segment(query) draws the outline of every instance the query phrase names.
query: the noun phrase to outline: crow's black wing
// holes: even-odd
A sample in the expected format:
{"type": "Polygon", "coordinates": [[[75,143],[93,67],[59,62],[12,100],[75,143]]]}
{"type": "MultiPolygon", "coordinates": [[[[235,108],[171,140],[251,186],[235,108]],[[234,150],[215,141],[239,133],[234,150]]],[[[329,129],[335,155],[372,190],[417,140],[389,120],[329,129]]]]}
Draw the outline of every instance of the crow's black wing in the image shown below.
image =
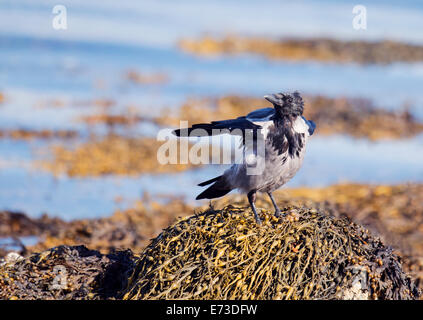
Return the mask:
{"type": "Polygon", "coordinates": [[[310,136],[313,135],[314,132],[316,128],[316,124],[311,120],[307,120],[303,115],[302,118],[308,126],[308,132],[310,136]]]}
{"type": "Polygon", "coordinates": [[[273,108],[262,108],[264,109],[260,109],[250,112],[245,118],[252,122],[263,122],[270,121],[272,120],[274,115],[275,115],[275,109],[273,108]]]}
{"type": "Polygon", "coordinates": [[[253,123],[245,117],[240,117],[235,119],[216,121],[210,123],[194,124],[192,127],[184,129],[178,129],[173,131],[173,134],[180,137],[185,137],[189,136],[193,137],[208,136],[217,135],[226,133],[230,133],[236,135],[242,135],[245,130],[256,130],[261,129],[261,126],[253,123]]]}
{"type": "Polygon", "coordinates": [[[264,108],[253,111],[246,116],[239,117],[235,119],[224,120],[218,121],[213,121],[210,123],[194,124],[192,127],[184,129],[178,129],[173,131],[173,134],[180,137],[195,136],[208,136],[217,135],[225,133],[229,133],[228,131],[232,131],[231,134],[238,135],[242,135],[245,130],[258,130],[263,127],[259,125],[254,122],[263,122],[270,121],[274,114],[274,108],[264,108]]]}

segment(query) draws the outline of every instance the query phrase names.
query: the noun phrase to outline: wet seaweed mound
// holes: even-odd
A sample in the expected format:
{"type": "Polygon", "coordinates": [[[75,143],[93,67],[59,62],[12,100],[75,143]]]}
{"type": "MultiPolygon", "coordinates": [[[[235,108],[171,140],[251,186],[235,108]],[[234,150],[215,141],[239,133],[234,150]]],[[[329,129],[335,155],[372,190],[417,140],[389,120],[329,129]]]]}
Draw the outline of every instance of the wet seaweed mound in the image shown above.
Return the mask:
{"type": "Polygon", "coordinates": [[[133,257],[130,250],[112,252],[108,255],[104,255],[94,250],[90,250],[83,246],[59,246],[49,250],[34,254],[25,259],[17,254],[10,254],[0,265],[0,299],[106,299],[115,298],[120,291],[127,286],[127,280],[132,271],[133,265],[133,257]]]}
{"type": "Polygon", "coordinates": [[[128,299],[416,299],[420,295],[413,281],[402,271],[400,258],[396,255],[378,239],[371,236],[368,231],[345,218],[341,219],[328,216],[315,210],[296,207],[289,207],[282,210],[285,215],[279,219],[266,211],[260,212],[264,222],[260,227],[256,224],[250,211],[230,206],[218,211],[210,209],[200,214],[181,220],[164,230],[143,252],[136,265],[123,298],[128,299]]]}

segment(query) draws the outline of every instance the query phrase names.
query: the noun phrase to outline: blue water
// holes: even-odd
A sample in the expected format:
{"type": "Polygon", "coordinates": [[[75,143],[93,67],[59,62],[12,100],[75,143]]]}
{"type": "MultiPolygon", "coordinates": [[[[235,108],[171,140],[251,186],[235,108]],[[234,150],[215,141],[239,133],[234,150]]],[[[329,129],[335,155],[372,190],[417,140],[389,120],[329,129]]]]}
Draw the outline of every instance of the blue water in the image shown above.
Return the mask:
{"type": "MultiPolygon", "coordinates": [[[[52,9],[57,1],[1,0],[0,5],[0,91],[7,98],[0,106],[0,129],[60,129],[77,130],[84,140],[89,133],[103,134],[108,130],[103,126],[86,126],[79,117],[101,112],[103,108],[92,105],[95,99],[110,99],[116,103],[109,110],[116,113],[132,110],[140,115],[153,116],[166,107],[175,108],[188,98],[231,94],[259,96],[281,90],[298,90],[303,93],[370,98],[379,107],[395,110],[407,106],[419,119],[423,119],[423,63],[380,65],[366,65],[306,62],[269,61],[260,57],[248,56],[206,58],[193,56],[178,50],[177,41],[186,37],[198,37],[208,33],[216,35],[231,33],[279,38],[289,36],[301,37],[326,36],[342,39],[392,39],[423,44],[423,4],[419,1],[367,1],[368,30],[355,31],[351,26],[353,1],[211,1],[182,0],[178,1],[61,1],[67,8],[68,30],[52,29],[52,9]],[[160,84],[136,85],[125,79],[129,69],[145,74],[166,73],[170,81],[160,84]],[[61,106],[54,106],[54,101],[59,101],[61,106]]],[[[137,177],[71,178],[64,176],[56,178],[34,165],[34,161],[43,157],[51,142],[34,141],[30,142],[0,139],[0,209],[22,210],[35,217],[45,212],[67,219],[106,216],[118,208],[128,207],[146,191],[155,196],[162,194],[182,196],[191,201],[201,190],[196,184],[222,172],[225,167],[211,166],[176,174],[144,175],[137,177]]],[[[310,142],[304,166],[288,186],[323,186],[340,182],[386,183],[423,182],[423,136],[403,140],[374,142],[342,136],[314,136],[310,142]]],[[[129,130],[132,135],[156,136],[158,126],[144,123],[129,130]]]]}
{"type": "Polygon", "coordinates": [[[19,237],[16,239],[20,241],[19,242],[14,239],[9,237],[5,238],[0,238],[0,248],[7,251],[18,251],[22,249],[22,248],[21,244],[27,247],[35,245],[39,240],[38,237],[34,236],[27,236],[23,237],[19,237]]]}
{"type": "MultiPolygon", "coordinates": [[[[6,160],[0,163],[0,201],[2,209],[21,210],[35,217],[43,213],[61,217],[67,220],[78,218],[90,218],[110,215],[114,210],[127,208],[146,193],[154,197],[165,195],[184,198],[193,205],[200,203],[192,199],[203,190],[196,184],[221,174],[228,167],[224,165],[209,165],[181,173],[156,175],[148,174],[135,177],[122,177],[114,176],[90,178],[70,178],[65,176],[55,177],[34,167],[29,163],[31,151],[25,148],[25,142],[16,143],[14,147],[4,151],[8,144],[3,140],[0,144],[0,150],[6,160]]],[[[322,137],[318,136],[313,137],[309,144],[304,164],[294,179],[287,183],[287,187],[312,186],[318,187],[345,182],[378,183],[390,184],[408,182],[423,182],[423,154],[421,150],[423,143],[423,134],[412,139],[393,141],[371,142],[365,139],[357,139],[341,136],[322,137]]]]}
{"type": "Polygon", "coordinates": [[[58,2],[54,0],[1,0],[0,5],[0,29],[6,33],[22,34],[39,37],[95,42],[124,43],[166,47],[172,46],[182,36],[194,37],[205,33],[223,34],[227,32],[270,36],[274,37],[291,36],[327,36],[343,38],[375,39],[388,38],[422,43],[423,7],[422,2],[417,0],[393,1],[375,0],[358,2],[354,0],[292,1],[266,0],[262,1],[242,0],[220,0],[210,1],[180,0],[176,2],[172,0],[161,0],[157,1],[141,0],[136,1],[124,0],[117,2],[113,0],[65,0],[58,2]],[[57,31],[52,28],[52,8],[58,4],[66,5],[68,17],[68,29],[57,31]],[[358,31],[352,28],[352,8],[359,3],[367,7],[367,29],[358,31]]]}

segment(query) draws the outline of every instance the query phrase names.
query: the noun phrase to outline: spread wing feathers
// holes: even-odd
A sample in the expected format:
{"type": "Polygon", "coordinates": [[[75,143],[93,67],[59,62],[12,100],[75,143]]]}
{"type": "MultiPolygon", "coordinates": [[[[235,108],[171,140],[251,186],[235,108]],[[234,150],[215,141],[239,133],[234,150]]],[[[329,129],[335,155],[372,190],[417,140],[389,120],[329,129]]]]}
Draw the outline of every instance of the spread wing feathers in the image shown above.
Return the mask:
{"type": "Polygon", "coordinates": [[[313,135],[314,132],[316,128],[316,124],[311,120],[307,120],[306,118],[302,116],[302,118],[307,125],[308,127],[308,132],[310,136],[313,135]]]}
{"type": "Polygon", "coordinates": [[[262,126],[252,122],[258,122],[269,121],[274,114],[274,108],[265,108],[263,109],[256,110],[246,115],[248,116],[239,117],[235,119],[216,121],[209,123],[194,124],[192,127],[184,129],[178,129],[173,131],[173,134],[179,137],[196,136],[196,137],[217,135],[224,133],[229,133],[237,135],[241,135],[245,130],[257,130],[262,129],[262,126]],[[231,131],[235,130],[235,132],[228,132],[227,130],[231,131]]]}
{"type": "Polygon", "coordinates": [[[268,121],[272,120],[274,115],[275,115],[275,109],[273,108],[262,108],[264,109],[260,109],[253,111],[246,116],[247,119],[252,122],[261,122],[268,121]]]}
{"type": "Polygon", "coordinates": [[[256,130],[261,128],[261,126],[255,124],[246,119],[246,117],[240,117],[240,118],[228,120],[216,121],[209,123],[194,124],[192,127],[185,129],[178,129],[173,131],[173,134],[180,137],[195,136],[197,137],[217,135],[225,133],[237,134],[240,135],[244,130],[251,129],[256,130]],[[228,132],[236,129],[240,129],[239,131],[237,130],[234,132],[228,132]]]}

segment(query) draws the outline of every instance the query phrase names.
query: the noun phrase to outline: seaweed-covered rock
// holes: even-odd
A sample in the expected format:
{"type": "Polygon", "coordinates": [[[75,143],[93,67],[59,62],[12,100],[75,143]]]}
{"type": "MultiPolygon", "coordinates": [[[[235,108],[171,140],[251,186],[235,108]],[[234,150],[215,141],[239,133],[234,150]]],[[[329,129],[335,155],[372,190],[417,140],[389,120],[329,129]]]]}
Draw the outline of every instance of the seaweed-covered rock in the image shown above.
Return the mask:
{"type": "Polygon", "coordinates": [[[256,225],[250,210],[228,206],[218,211],[211,209],[197,215],[183,219],[166,229],[150,243],[140,256],[123,297],[125,299],[415,299],[419,297],[419,292],[412,280],[402,270],[400,258],[396,255],[377,238],[371,236],[367,230],[345,218],[339,219],[320,213],[316,210],[297,207],[288,207],[283,210],[284,217],[278,219],[270,212],[262,210],[261,215],[264,222],[261,226],[256,225]]]}
{"type": "Polygon", "coordinates": [[[0,299],[102,299],[115,298],[120,290],[126,287],[128,277],[131,273],[133,268],[133,256],[131,250],[112,252],[106,256],[97,251],[88,249],[84,246],[59,246],[43,252],[34,254],[26,258],[6,259],[0,266],[0,299]]]}

